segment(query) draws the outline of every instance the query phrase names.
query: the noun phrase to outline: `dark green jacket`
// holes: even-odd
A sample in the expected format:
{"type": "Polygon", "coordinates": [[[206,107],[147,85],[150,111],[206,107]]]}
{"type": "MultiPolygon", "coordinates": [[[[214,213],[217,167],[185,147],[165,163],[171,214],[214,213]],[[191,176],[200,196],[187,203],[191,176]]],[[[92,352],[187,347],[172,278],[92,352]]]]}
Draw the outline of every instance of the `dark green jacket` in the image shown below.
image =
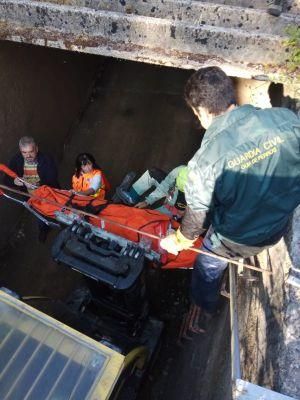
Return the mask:
{"type": "Polygon", "coordinates": [[[289,216],[300,202],[300,120],[292,111],[283,108],[257,109],[249,105],[244,105],[215,118],[206,132],[202,142],[201,147],[189,163],[189,176],[185,189],[188,210],[182,226],[182,233],[191,238],[197,236],[203,229],[205,216],[210,215],[211,223],[217,233],[225,238],[235,242],[247,245],[259,245],[283,230],[287,224],[289,216]]]}

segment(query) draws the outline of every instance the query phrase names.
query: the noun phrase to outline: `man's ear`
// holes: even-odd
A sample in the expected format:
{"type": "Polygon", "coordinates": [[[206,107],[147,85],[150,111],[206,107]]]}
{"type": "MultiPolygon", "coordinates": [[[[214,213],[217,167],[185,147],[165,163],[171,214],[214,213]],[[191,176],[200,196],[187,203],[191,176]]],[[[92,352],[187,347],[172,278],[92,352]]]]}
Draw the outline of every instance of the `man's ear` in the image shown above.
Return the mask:
{"type": "Polygon", "coordinates": [[[191,108],[193,112],[198,119],[200,118],[199,113],[200,115],[198,108],[191,106],[191,108]]]}
{"type": "Polygon", "coordinates": [[[192,107],[192,110],[199,120],[203,128],[206,129],[211,125],[214,116],[210,113],[209,112],[206,108],[202,107],[192,107]]]}

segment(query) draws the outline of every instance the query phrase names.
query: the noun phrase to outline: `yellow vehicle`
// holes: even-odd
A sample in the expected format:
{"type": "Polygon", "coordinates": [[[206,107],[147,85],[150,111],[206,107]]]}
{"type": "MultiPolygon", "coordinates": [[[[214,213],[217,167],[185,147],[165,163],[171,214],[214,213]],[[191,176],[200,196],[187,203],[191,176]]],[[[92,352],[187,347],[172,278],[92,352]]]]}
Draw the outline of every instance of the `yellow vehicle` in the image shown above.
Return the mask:
{"type": "Polygon", "coordinates": [[[145,346],[137,347],[125,355],[77,331],[39,311],[18,299],[13,293],[5,289],[0,291],[0,399],[5,400],[99,400],[120,398],[125,389],[128,376],[133,376],[136,371],[142,372],[147,360],[148,352],[145,346]]]}

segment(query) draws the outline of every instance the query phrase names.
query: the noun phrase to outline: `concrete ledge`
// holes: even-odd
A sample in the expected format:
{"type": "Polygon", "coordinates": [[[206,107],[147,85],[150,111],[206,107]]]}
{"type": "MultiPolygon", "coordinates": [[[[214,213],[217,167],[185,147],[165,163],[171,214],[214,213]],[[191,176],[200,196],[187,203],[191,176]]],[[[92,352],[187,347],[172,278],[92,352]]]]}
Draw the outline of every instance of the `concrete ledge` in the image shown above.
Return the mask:
{"type": "Polygon", "coordinates": [[[239,400],[296,400],[296,399],[270,390],[250,383],[239,379],[236,383],[236,391],[234,399],[239,400]]]}
{"type": "MultiPolygon", "coordinates": [[[[249,78],[255,75],[274,73],[284,69],[287,53],[283,45],[285,26],[295,19],[283,16],[275,30],[279,34],[271,34],[271,25],[265,22],[271,18],[267,15],[253,14],[253,10],[244,11],[240,14],[237,8],[223,6],[222,11],[216,12],[221,8],[210,4],[206,6],[200,2],[191,2],[192,6],[202,10],[197,19],[191,20],[192,16],[187,13],[179,19],[178,12],[184,15],[183,1],[173,3],[173,20],[170,13],[170,0],[165,3],[164,14],[165,18],[153,17],[110,11],[100,10],[72,5],[26,1],[9,0],[0,2],[0,39],[17,41],[96,54],[183,68],[199,68],[200,66],[212,64],[222,65],[226,71],[232,75],[249,78]],[[250,30],[260,18],[263,18],[258,29],[250,30]],[[245,26],[240,22],[242,17],[246,20],[245,26]],[[242,24],[239,29],[237,24],[242,24]]],[[[97,2],[92,0],[88,2],[95,7],[97,2]]],[[[109,5],[104,1],[102,6],[109,5]]]]}
{"type": "MultiPolygon", "coordinates": [[[[266,11],[250,8],[246,8],[239,6],[240,1],[235,1],[235,5],[228,5],[215,4],[211,2],[184,0],[166,0],[162,1],[158,0],[145,1],[141,0],[112,1],[108,0],[48,0],[48,2],[60,5],[64,4],[69,6],[90,8],[96,11],[116,12],[127,15],[132,14],[152,18],[160,18],[189,24],[197,26],[202,25],[206,25],[218,27],[258,33],[269,33],[273,35],[284,35],[284,29],[291,24],[297,24],[297,16],[290,14],[283,14],[274,21],[274,17],[270,16],[266,11]]],[[[35,0],[41,2],[43,0],[35,0]]]]}

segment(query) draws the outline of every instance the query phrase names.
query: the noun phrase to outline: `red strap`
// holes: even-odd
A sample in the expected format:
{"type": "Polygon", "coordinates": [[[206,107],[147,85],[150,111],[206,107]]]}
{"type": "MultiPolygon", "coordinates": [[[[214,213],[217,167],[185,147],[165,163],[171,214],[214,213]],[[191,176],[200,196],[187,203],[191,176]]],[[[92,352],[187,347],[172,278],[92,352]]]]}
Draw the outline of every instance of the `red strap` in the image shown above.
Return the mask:
{"type": "Polygon", "coordinates": [[[1,164],[0,165],[0,171],[4,172],[6,174],[12,178],[17,178],[17,174],[6,166],[7,165],[1,164]]]}
{"type": "Polygon", "coordinates": [[[104,171],[101,171],[103,182],[105,186],[105,190],[106,192],[110,191],[111,187],[111,186],[107,178],[103,172],[104,171]]]}

